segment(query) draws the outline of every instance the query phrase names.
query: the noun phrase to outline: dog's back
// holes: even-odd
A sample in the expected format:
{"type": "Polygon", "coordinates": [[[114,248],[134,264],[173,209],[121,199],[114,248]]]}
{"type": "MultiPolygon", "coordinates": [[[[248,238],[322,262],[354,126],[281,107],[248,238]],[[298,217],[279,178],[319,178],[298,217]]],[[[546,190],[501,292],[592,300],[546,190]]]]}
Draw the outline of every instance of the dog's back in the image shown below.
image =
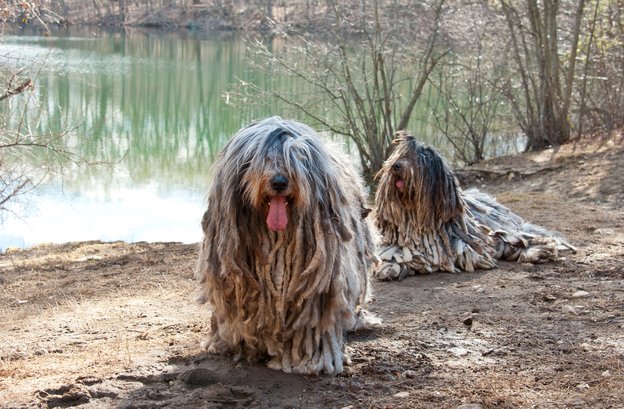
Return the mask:
{"type": "Polygon", "coordinates": [[[490,195],[475,188],[464,191],[464,199],[467,205],[466,210],[470,217],[474,217],[477,221],[489,228],[494,239],[495,258],[513,261],[517,260],[521,262],[540,262],[557,259],[560,250],[569,250],[576,251],[576,249],[565,240],[561,234],[549,230],[543,227],[524,221],[521,217],[513,212],[490,195]]]}

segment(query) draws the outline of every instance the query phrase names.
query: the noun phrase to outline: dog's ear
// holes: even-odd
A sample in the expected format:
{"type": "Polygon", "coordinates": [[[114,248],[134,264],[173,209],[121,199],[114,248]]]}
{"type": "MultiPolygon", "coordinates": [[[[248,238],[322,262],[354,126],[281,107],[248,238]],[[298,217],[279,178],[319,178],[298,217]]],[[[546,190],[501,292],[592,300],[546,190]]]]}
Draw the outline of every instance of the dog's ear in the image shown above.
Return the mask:
{"type": "Polygon", "coordinates": [[[430,147],[422,147],[419,150],[420,172],[423,179],[421,183],[425,193],[429,200],[429,208],[436,222],[445,222],[459,215],[463,209],[459,192],[459,184],[453,172],[452,172],[444,159],[438,151],[430,147]]]}
{"type": "Polygon", "coordinates": [[[204,212],[201,222],[202,231],[205,233],[207,232],[209,221],[209,211],[207,210],[208,211],[204,212]]]}

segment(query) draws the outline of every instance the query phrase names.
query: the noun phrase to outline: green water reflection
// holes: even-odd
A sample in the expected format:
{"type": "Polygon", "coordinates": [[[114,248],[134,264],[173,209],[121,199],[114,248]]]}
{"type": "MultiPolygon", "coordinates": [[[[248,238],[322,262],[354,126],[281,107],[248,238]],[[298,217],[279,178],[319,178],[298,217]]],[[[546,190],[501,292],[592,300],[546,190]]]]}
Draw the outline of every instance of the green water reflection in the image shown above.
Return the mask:
{"type": "MultiPolygon", "coordinates": [[[[253,71],[245,67],[245,46],[242,40],[141,32],[114,33],[105,31],[89,35],[68,32],[53,38],[30,36],[6,36],[1,53],[16,66],[41,64],[29,72],[36,77],[36,91],[27,118],[34,134],[75,129],[69,142],[78,154],[92,161],[117,163],[122,157],[121,165],[135,183],[157,180],[160,185],[192,188],[204,187],[210,163],[227,138],[244,124],[254,119],[273,114],[268,106],[232,107],[223,96],[228,87],[240,79],[262,86],[270,81],[269,75],[257,70],[253,71]]],[[[75,187],[85,183],[101,183],[109,169],[99,168],[65,175],[65,183],[75,187]]],[[[13,125],[19,121],[18,112],[10,113],[13,125]]]]}
{"type": "MultiPolygon", "coordinates": [[[[52,37],[24,34],[5,34],[0,46],[0,63],[17,68],[25,68],[35,83],[34,95],[13,97],[11,103],[0,104],[0,111],[9,129],[28,122],[31,134],[40,135],[71,130],[66,140],[67,146],[88,161],[108,163],[112,166],[69,168],[31,199],[32,208],[18,219],[5,220],[0,233],[0,249],[11,245],[26,246],[39,242],[96,239],[196,241],[199,237],[198,226],[205,193],[208,189],[211,162],[226,140],[244,124],[271,115],[278,115],[306,121],[273,102],[234,105],[227,95],[233,84],[243,80],[265,90],[278,89],[305,95],[304,84],[291,78],[275,78],[267,71],[252,67],[247,63],[245,42],[238,38],[225,38],[210,35],[132,31],[120,32],[84,29],[55,33],[52,37]],[[167,208],[167,213],[151,213],[143,211],[140,202],[155,203],[167,208]],[[23,118],[23,110],[15,109],[20,101],[30,105],[23,118]],[[56,224],[50,222],[49,208],[54,208],[56,224]],[[178,235],[170,234],[176,229],[180,230],[178,235]],[[80,232],[72,235],[72,228],[80,232]]],[[[424,100],[416,109],[411,130],[422,139],[445,150],[443,142],[428,125],[429,104],[424,100]]],[[[510,144],[494,139],[489,149],[494,154],[507,150],[510,144]]],[[[271,45],[275,50],[289,45],[282,39],[275,39],[271,45]]],[[[33,167],[43,158],[32,157],[33,167]]]]}

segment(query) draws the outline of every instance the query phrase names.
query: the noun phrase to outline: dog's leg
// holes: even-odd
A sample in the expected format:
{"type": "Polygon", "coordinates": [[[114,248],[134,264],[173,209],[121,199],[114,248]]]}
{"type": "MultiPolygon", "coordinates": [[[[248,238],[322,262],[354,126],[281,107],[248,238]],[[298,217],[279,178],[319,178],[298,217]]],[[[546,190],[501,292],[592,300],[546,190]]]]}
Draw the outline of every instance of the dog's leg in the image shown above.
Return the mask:
{"type": "Polygon", "coordinates": [[[342,372],[342,352],[337,344],[338,344],[335,334],[335,330],[332,328],[329,332],[324,334],[322,338],[323,340],[323,368],[326,373],[331,374],[342,372]]]}

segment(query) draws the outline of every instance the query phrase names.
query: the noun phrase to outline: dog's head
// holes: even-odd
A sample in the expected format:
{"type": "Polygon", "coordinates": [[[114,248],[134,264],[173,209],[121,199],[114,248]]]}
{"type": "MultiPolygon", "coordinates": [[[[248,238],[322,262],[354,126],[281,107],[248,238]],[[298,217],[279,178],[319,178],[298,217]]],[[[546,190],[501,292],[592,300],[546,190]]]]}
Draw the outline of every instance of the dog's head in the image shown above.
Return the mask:
{"type": "Polygon", "coordinates": [[[333,200],[344,200],[339,191],[332,191],[332,187],[337,185],[333,159],[327,153],[315,131],[303,124],[293,121],[284,120],[278,117],[272,117],[242,129],[233,137],[222,151],[217,161],[217,174],[214,181],[223,183],[221,189],[247,209],[263,219],[268,229],[274,231],[285,231],[296,216],[302,216],[313,206],[321,205],[326,209],[331,209],[333,200]]]}
{"type": "Polygon", "coordinates": [[[447,221],[456,216],[463,210],[463,203],[460,196],[458,183],[453,173],[440,153],[435,149],[418,142],[413,136],[404,131],[400,131],[395,134],[394,149],[392,153],[384,163],[377,175],[379,182],[376,198],[379,213],[387,205],[398,206],[404,211],[415,211],[419,223],[429,226],[447,221]]]}

